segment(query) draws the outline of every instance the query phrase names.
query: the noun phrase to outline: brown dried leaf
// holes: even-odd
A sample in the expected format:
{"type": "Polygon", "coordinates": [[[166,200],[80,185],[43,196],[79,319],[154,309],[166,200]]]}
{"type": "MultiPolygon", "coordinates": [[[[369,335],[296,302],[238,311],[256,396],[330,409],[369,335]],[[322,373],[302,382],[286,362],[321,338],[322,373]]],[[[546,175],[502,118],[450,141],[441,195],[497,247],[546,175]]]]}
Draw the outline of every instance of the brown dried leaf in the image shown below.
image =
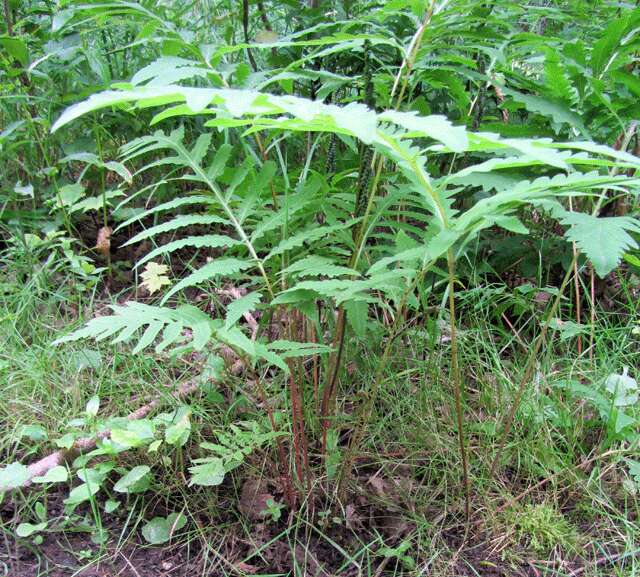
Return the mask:
{"type": "Polygon", "coordinates": [[[239,505],[239,509],[249,520],[261,520],[264,516],[263,511],[268,510],[267,501],[275,497],[269,493],[267,482],[255,479],[249,479],[244,484],[242,488],[239,505]]]}
{"type": "Polygon", "coordinates": [[[409,533],[413,526],[406,520],[394,512],[390,512],[386,515],[378,515],[376,526],[388,537],[392,539],[399,538],[409,533]]]}
{"type": "Polygon", "coordinates": [[[550,293],[542,291],[538,291],[534,296],[534,301],[538,304],[545,304],[549,301],[551,297],[550,293]]]}
{"type": "Polygon", "coordinates": [[[362,526],[362,521],[353,504],[348,504],[345,509],[345,518],[346,526],[350,529],[354,529],[362,526]]]}
{"type": "Polygon", "coordinates": [[[99,252],[102,256],[106,258],[110,252],[110,248],[111,244],[110,240],[112,232],[112,227],[106,226],[99,229],[96,242],[94,249],[99,252]]]}
{"type": "Polygon", "coordinates": [[[257,573],[259,569],[255,566],[242,562],[238,562],[233,565],[239,572],[252,575],[257,573]]]}
{"type": "Polygon", "coordinates": [[[384,497],[387,492],[387,488],[386,483],[384,479],[376,475],[370,477],[367,482],[372,486],[376,494],[380,497],[384,497]]]}
{"type": "Polygon", "coordinates": [[[298,564],[303,570],[305,577],[334,577],[324,569],[324,563],[321,563],[309,548],[297,543],[294,550],[295,557],[298,564]]]}

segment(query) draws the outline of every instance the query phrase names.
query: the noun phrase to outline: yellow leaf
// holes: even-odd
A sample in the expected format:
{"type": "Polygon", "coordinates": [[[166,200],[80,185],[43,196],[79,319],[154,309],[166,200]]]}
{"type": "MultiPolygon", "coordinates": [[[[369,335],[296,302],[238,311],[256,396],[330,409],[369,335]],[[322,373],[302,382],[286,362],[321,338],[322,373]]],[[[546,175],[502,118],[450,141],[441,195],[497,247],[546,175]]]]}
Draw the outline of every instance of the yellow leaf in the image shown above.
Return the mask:
{"type": "Polygon", "coordinates": [[[168,266],[159,264],[153,262],[149,262],[141,276],[143,279],[142,286],[151,294],[159,290],[163,286],[171,284],[171,280],[165,275],[168,271],[168,266]]]}

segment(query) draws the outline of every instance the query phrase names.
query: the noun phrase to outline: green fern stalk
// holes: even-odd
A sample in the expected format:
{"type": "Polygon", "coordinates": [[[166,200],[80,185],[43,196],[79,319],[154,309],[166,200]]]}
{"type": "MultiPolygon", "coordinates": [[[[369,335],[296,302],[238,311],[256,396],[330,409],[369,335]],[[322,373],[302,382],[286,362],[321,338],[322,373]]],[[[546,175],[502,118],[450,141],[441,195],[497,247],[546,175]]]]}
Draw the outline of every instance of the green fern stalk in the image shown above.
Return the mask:
{"type": "Polygon", "coordinates": [[[448,274],[448,296],[450,320],[451,355],[451,377],[453,382],[457,425],[457,432],[462,469],[465,498],[465,516],[468,523],[470,518],[471,502],[471,490],[468,469],[468,459],[464,427],[463,402],[463,385],[459,365],[459,357],[457,335],[455,299],[455,284],[456,280],[455,267],[456,263],[452,248],[447,252],[448,274]]]}
{"type": "MultiPolygon", "coordinates": [[[[361,206],[365,206],[362,216],[362,220],[356,230],[354,237],[355,244],[348,266],[355,269],[365,246],[367,226],[377,192],[384,164],[384,157],[372,152],[367,166],[376,165],[375,176],[365,204],[363,201],[365,186],[359,187],[356,203],[357,216],[360,216],[361,206]]],[[[335,387],[341,363],[346,333],[345,310],[341,305],[338,312],[337,331],[334,337],[334,349],[337,343],[337,351],[329,357],[328,368],[329,379],[325,384],[323,394],[323,430],[322,455],[326,454],[327,423],[330,400],[335,394],[335,387]]],[[[394,81],[390,96],[391,101],[396,96],[396,92],[402,79],[402,86],[396,98],[395,105],[396,111],[400,108],[413,66],[425,31],[431,21],[437,0],[432,0],[427,11],[423,22],[411,41],[410,48],[406,57],[403,61],[394,81]],[[407,72],[403,75],[405,68],[407,72]]],[[[367,52],[365,63],[370,63],[369,56],[367,52]]],[[[371,177],[367,174],[366,185],[371,177]]]]}

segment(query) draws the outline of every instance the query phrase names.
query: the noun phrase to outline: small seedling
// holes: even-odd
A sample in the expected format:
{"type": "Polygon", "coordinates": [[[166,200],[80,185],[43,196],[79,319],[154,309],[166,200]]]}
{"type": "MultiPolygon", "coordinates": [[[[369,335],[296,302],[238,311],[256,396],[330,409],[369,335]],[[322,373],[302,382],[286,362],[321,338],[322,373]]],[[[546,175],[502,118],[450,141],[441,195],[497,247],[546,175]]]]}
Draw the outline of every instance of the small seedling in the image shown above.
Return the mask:
{"type": "Polygon", "coordinates": [[[284,504],[277,502],[273,499],[266,499],[266,509],[262,510],[260,514],[265,517],[270,517],[270,521],[275,522],[279,521],[282,515],[282,511],[284,508],[284,504]]]}

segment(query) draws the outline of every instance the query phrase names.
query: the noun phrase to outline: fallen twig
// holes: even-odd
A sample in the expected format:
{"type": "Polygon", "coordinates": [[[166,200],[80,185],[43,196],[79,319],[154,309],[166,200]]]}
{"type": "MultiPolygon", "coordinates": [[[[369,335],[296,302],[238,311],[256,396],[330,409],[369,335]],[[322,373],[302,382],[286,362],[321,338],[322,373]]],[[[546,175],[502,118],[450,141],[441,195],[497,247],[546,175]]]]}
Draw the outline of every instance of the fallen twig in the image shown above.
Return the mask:
{"type": "MultiPolygon", "coordinates": [[[[95,448],[99,440],[107,438],[112,433],[108,428],[95,434],[94,436],[77,439],[69,449],[61,449],[33,463],[27,467],[29,474],[27,479],[20,485],[12,489],[30,486],[34,477],[42,476],[55,467],[61,465],[69,460],[79,453],[95,448]]],[[[127,419],[133,421],[141,419],[145,417],[159,406],[160,406],[163,400],[162,396],[158,395],[146,404],[127,415],[127,419]]],[[[178,387],[172,394],[173,398],[180,399],[192,394],[199,389],[199,385],[192,381],[189,381],[178,387]]]]}
{"type": "Polygon", "coordinates": [[[639,549],[633,550],[610,556],[603,556],[575,570],[568,575],[568,577],[576,577],[583,574],[586,571],[595,567],[599,567],[606,564],[613,564],[626,558],[636,556],[640,551],[639,549]]]}

